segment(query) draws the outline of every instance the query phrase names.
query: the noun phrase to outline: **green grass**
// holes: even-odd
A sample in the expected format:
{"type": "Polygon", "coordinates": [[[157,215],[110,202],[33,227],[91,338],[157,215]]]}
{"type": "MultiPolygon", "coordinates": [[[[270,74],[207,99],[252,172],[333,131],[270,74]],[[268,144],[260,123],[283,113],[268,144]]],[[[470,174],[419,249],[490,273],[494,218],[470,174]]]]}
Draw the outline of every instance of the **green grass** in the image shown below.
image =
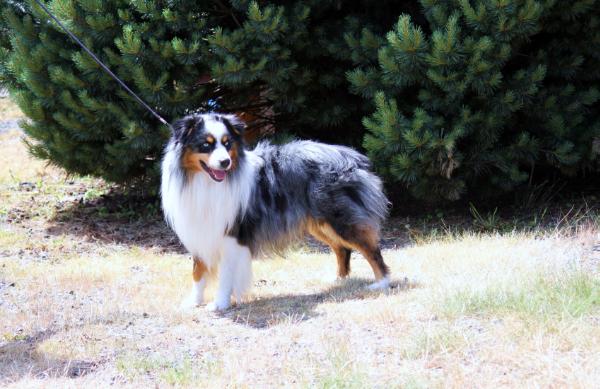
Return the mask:
{"type": "Polygon", "coordinates": [[[326,345],[327,349],[324,360],[315,361],[314,370],[314,379],[305,386],[309,387],[327,389],[359,389],[369,387],[369,381],[367,373],[369,367],[360,365],[350,353],[348,346],[342,343],[340,344],[332,344],[326,345]]]}
{"type": "Polygon", "coordinates": [[[448,353],[460,349],[466,345],[467,341],[464,334],[458,329],[451,326],[446,323],[441,324],[428,322],[422,327],[417,329],[415,332],[406,335],[413,339],[401,351],[405,358],[414,360],[421,359],[427,359],[431,355],[443,353],[448,353]]]}
{"type": "Polygon", "coordinates": [[[553,320],[576,319],[582,316],[600,312],[600,280],[592,275],[579,271],[565,272],[545,277],[539,277],[530,281],[522,281],[510,286],[498,286],[494,285],[480,291],[462,290],[447,297],[440,305],[444,307],[444,313],[450,317],[457,317],[463,315],[489,314],[504,315],[513,313],[536,320],[553,320]]]}
{"type": "Polygon", "coordinates": [[[157,382],[163,385],[178,387],[185,387],[196,386],[200,383],[205,382],[219,373],[221,366],[218,360],[204,357],[199,359],[189,357],[175,358],[172,356],[164,356],[158,355],[148,356],[144,356],[133,354],[129,354],[118,357],[115,362],[116,369],[127,381],[134,382],[144,379],[157,382]]]}

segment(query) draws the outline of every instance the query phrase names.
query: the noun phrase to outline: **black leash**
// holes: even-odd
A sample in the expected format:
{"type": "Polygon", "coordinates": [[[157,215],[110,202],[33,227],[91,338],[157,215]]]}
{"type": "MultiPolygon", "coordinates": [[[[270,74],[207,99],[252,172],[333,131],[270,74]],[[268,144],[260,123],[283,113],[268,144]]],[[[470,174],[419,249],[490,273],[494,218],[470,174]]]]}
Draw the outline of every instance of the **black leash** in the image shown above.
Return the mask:
{"type": "Polygon", "coordinates": [[[123,89],[124,89],[162,123],[171,128],[171,124],[168,122],[147,104],[135,93],[117,76],[89,49],[55,17],[45,5],[39,0],[35,0],[38,5],[72,38],[76,43],[88,53],[97,64],[101,66],[103,70],[119,83],[123,89]]]}

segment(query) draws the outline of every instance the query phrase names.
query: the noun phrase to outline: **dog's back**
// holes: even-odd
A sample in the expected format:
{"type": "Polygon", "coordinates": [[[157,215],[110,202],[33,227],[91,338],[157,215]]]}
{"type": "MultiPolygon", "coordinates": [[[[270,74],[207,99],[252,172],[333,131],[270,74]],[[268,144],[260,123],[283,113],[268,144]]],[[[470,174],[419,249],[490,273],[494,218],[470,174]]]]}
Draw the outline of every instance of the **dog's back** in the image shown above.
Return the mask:
{"type": "Polygon", "coordinates": [[[379,279],[387,274],[387,268],[382,263],[378,249],[380,225],[387,213],[388,201],[383,193],[380,179],[370,172],[370,164],[367,158],[351,148],[306,141],[297,141],[281,146],[260,143],[253,152],[265,161],[257,173],[256,182],[247,210],[233,233],[241,244],[250,247],[252,252],[267,251],[279,251],[308,232],[349,258],[350,250],[358,250],[375,261],[379,279]]]}

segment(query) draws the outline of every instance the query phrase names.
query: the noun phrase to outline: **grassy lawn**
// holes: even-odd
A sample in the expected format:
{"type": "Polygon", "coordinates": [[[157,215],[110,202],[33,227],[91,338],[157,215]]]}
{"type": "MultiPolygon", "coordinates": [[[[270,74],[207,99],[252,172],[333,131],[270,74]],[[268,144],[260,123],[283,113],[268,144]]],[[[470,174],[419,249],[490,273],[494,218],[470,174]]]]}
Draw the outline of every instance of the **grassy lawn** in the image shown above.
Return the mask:
{"type": "MultiPolygon", "coordinates": [[[[211,314],[201,308],[185,313],[178,310],[179,301],[187,294],[191,278],[191,262],[162,221],[157,205],[108,195],[112,187],[97,179],[65,176],[64,172],[29,157],[16,129],[0,134],[0,365],[0,385],[11,387],[91,387],[115,385],[121,387],[260,387],[279,386],[337,388],[390,387],[414,388],[447,387],[597,387],[600,377],[600,238],[596,213],[568,213],[550,229],[511,230],[501,233],[445,228],[415,235],[414,228],[388,228],[387,237],[408,243],[383,252],[395,281],[389,293],[368,292],[365,286],[373,277],[364,258],[352,258],[352,279],[335,282],[335,256],[306,245],[289,252],[284,258],[262,259],[254,263],[254,287],[247,301],[221,314],[211,314]]],[[[0,103],[0,115],[19,113],[5,101],[0,103]]]]}

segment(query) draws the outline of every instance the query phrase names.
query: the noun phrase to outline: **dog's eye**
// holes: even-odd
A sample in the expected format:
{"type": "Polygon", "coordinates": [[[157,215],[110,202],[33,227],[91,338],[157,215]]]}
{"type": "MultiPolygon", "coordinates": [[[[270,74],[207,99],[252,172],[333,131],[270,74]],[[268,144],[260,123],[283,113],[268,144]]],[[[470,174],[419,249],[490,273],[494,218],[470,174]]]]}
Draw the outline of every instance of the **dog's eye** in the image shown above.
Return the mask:
{"type": "Polygon", "coordinates": [[[206,148],[210,147],[210,144],[207,142],[206,142],[202,144],[202,147],[206,148]]]}
{"type": "Polygon", "coordinates": [[[229,141],[225,141],[223,144],[226,148],[230,146],[230,142],[229,141]]]}

